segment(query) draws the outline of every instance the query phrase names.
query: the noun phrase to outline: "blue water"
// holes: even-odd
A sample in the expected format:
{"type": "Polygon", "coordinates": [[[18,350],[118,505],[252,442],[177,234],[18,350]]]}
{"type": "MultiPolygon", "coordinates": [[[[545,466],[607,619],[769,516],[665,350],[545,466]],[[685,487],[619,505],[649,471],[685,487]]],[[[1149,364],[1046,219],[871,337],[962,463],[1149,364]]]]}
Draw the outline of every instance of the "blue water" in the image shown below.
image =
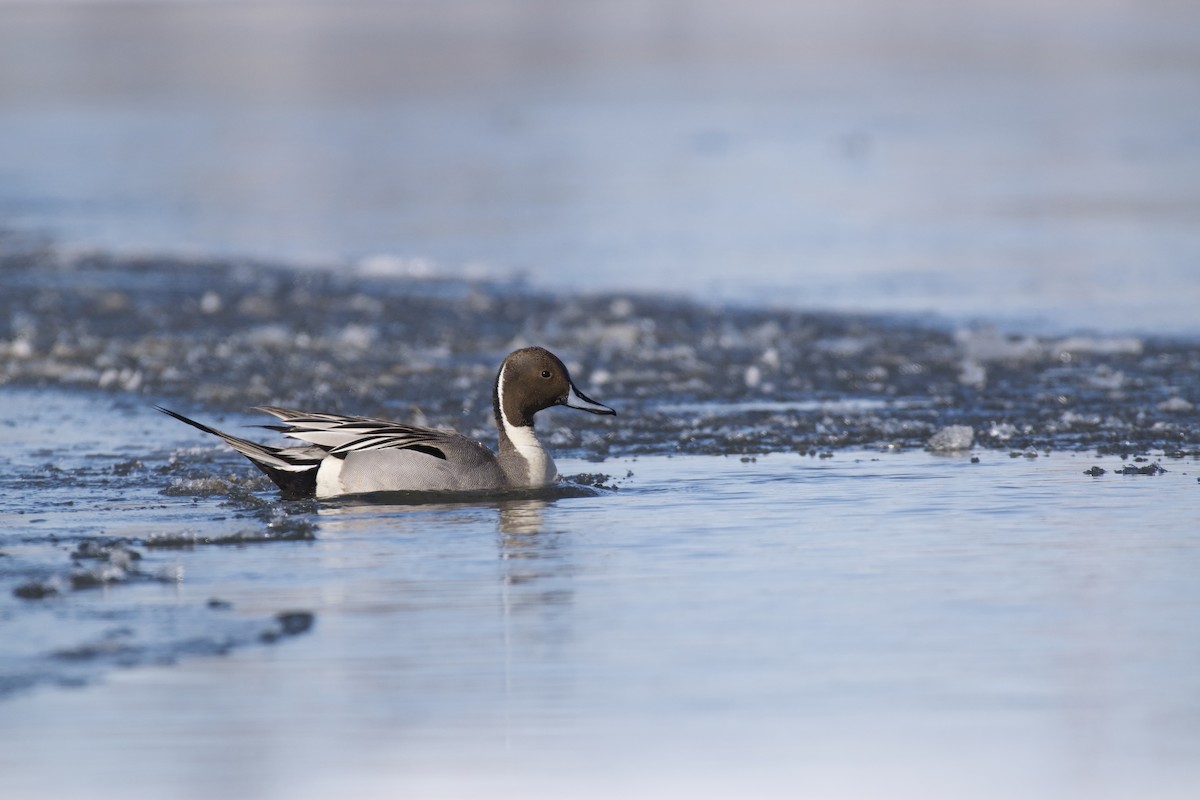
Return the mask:
{"type": "Polygon", "coordinates": [[[6,796],[318,798],[340,791],[367,797],[583,797],[691,795],[1090,798],[1188,798],[1200,776],[1199,588],[1200,544],[1194,525],[1200,460],[1167,459],[1163,475],[1118,475],[1122,460],[1077,454],[938,456],[922,452],[843,452],[826,459],[779,453],[756,457],[658,456],[590,462],[559,458],[563,473],[604,471],[617,488],[546,499],[426,506],[292,505],[315,534],[304,540],[162,549],[147,545],[156,537],[253,530],[264,524],[221,493],[160,494],[188,479],[159,469],[182,461],[191,475],[250,475],[237,456],[215,448],[163,449],[192,438],[187,429],[120,398],[71,394],[36,412],[10,391],[4,395],[31,432],[48,419],[92,418],[107,432],[6,454],[10,474],[53,459],[70,479],[4,495],[5,561],[53,560],[80,537],[127,537],[143,555],[140,572],[170,579],[134,581],[37,600],[1,599],[0,614],[24,642],[5,645],[7,673],[29,664],[51,681],[4,699],[0,725],[0,793],[6,796]],[[312,630],[270,644],[256,638],[266,621],[289,609],[314,614],[312,630]],[[101,655],[70,660],[53,654],[106,643],[128,643],[129,670],[101,655]],[[122,477],[108,468],[136,452],[143,466],[122,477]],[[211,639],[230,644],[219,657],[197,645],[211,639]],[[134,426],[148,439],[121,445],[134,426]],[[1110,471],[1097,479],[1083,473],[1095,465],[1110,471]]]}

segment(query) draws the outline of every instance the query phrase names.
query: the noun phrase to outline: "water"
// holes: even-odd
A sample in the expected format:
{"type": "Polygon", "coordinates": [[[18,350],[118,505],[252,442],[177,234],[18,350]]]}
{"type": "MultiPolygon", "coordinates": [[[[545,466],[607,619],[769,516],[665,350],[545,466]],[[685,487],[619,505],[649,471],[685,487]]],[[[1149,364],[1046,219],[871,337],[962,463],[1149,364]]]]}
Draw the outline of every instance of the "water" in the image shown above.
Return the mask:
{"type": "Polygon", "coordinates": [[[1196,785],[1200,711],[1196,526],[1197,458],[1168,460],[1163,475],[1117,475],[1122,459],[1065,453],[1033,458],[846,451],[824,459],[780,452],[755,458],[639,455],[595,463],[560,457],[564,473],[606,473],[609,487],[541,499],[426,506],[295,504],[288,514],[312,525],[310,538],[173,548],[151,546],[157,536],[269,529],[232,490],[252,479],[237,458],[213,447],[190,448],[189,430],[120,397],[68,394],[46,408],[43,392],[3,391],[19,429],[43,434],[49,421],[92,422],[91,433],[6,455],[4,564],[66,570],[68,549],[119,538],[142,555],[137,570],[151,576],[32,601],[3,594],[6,678],[26,670],[39,686],[4,700],[0,786],[5,796],[322,797],[335,788],[364,796],[603,796],[657,793],[860,796],[1186,797],[1196,785]],[[259,635],[280,612],[312,613],[311,629],[265,643],[259,635]],[[195,475],[245,475],[220,491],[161,495],[195,475]],[[67,477],[19,493],[46,460],[60,465],[67,477]],[[1097,479],[1083,473],[1095,465],[1111,470],[1097,479]],[[135,455],[137,468],[113,469],[135,455]]]}
{"type": "Polygon", "coordinates": [[[1189,798],[1200,781],[1197,498],[1200,491],[1199,136],[1194,8],[1186,4],[914,4],[604,3],[568,11],[519,1],[487,4],[0,4],[0,798],[39,797],[780,797],[1189,798]],[[538,426],[569,483],[545,492],[456,502],[285,502],[241,456],[152,409],[160,403],[224,428],[269,440],[249,406],[271,403],[414,420],[491,440],[490,379],[507,351],[534,342],[556,350],[586,392],[619,410],[615,419],[551,410],[538,426]]]}

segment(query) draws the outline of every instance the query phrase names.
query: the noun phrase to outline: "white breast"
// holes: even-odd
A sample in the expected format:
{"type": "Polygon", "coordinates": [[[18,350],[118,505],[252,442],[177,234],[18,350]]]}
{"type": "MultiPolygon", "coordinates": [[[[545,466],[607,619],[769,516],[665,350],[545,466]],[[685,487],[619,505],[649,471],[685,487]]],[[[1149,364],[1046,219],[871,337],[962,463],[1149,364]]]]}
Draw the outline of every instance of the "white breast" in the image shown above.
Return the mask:
{"type": "Polygon", "coordinates": [[[511,425],[505,420],[505,431],[519,454],[524,458],[528,465],[528,482],[530,486],[542,486],[553,482],[558,478],[557,468],[552,458],[537,438],[532,427],[525,426],[519,427],[511,425]]]}

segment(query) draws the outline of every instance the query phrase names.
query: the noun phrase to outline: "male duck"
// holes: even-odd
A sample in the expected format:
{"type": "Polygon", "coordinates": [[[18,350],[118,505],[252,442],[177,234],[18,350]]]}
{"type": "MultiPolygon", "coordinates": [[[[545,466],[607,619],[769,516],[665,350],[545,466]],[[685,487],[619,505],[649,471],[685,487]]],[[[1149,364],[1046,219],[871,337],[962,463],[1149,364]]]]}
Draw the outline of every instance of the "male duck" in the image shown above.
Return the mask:
{"type": "Polygon", "coordinates": [[[556,464],[534,434],[533,417],[537,412],[557,404],[609,416],[617,412],[590,399],[575,387],[563,362],[543,347],[527,347],[508,354],[496,375],[493,393],[494,414],[499,434],[499,453],[456,432],[363,417],[304,412],[271,406],[258,408],[280,420],[283,424],[264,426],[310,444],[283,448],[266,446],[221,432],[160,406],[158,410],[220,438],[245,456],[274,481],[286,498],[325,497],[381,491],[487,491],[539,487],[557,479],[556,464]]]}

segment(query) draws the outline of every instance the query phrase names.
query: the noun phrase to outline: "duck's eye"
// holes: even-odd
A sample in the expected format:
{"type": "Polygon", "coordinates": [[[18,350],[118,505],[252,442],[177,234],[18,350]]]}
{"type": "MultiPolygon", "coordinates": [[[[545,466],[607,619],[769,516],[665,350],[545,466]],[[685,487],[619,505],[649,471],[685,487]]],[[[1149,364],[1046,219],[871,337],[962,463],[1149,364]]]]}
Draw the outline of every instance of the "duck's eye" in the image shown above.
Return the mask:
{"type": "Polygon", "coordinates": [[[552,374],[551,371],[547,370],[543,370],[541,373],[541,377],[545,379],[546,379],[550,378],[552,374]]]}

